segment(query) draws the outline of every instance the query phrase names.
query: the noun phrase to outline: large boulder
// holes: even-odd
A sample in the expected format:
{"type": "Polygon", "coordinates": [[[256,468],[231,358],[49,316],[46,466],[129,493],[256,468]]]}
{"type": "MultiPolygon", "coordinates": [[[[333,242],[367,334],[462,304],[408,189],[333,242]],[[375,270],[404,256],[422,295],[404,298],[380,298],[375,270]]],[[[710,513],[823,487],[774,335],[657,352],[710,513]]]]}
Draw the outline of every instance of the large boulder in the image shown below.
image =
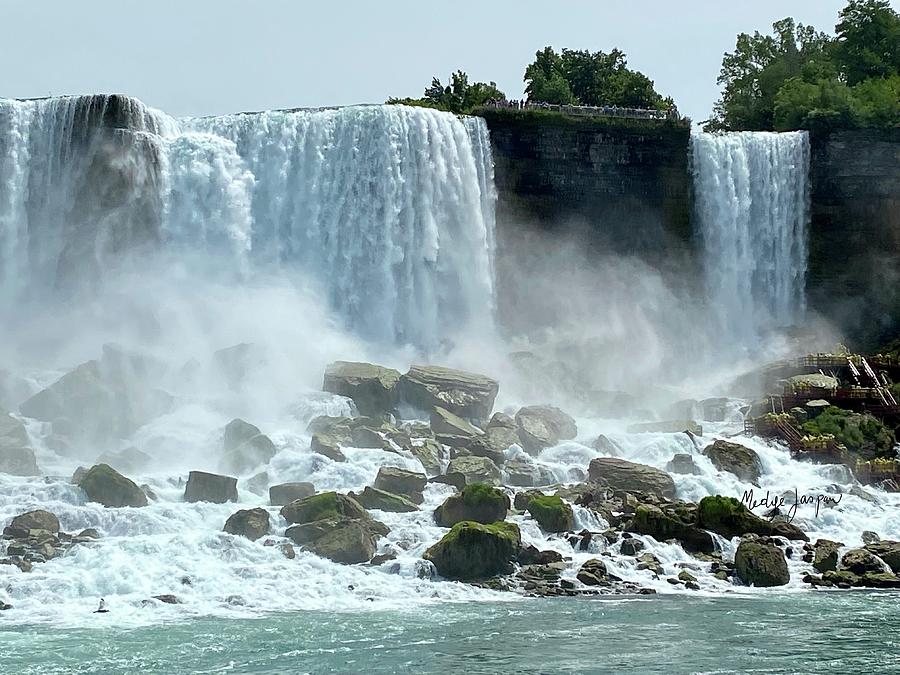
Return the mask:
{"type": "Polygon", "coordinates": [[[631,492],[644,492],[656,495],[658,497],[675,500],[676,492],[674,481],[668,473],[653,467],[616,458],[595,458],[589,463],[589,481],[607,485],[615,490],[631,492]]]}
{"type": "Polygon", "coordinates": [[[431,429],[439,438],[441,435],[460,436],[466,438],[471,438],[480,435],[482,432],[466,420],[450,411],[440,406],[436,406],[431,410],[430,421],[431,429]]]}
{"type": "Polygon", "coordinates": [[[29,438],[24,425],[19,421],[6,412],[0,411],[0,473],[22,476],[31,476],[40,475],[34,452],[31,448],[29,438]]]}
{"type": "Polygon", "coordinates": [[[499,387],[498,382],[483,375],[437,366],[426,366],[414,365],[400,379],[400,389],[402,400],[410,406],[429,412],[439,406],[468,420],[486,420],[490,415],[499,387]]]}
{"type": "Polygon", "coordinates": [[[306,482],[291,482],[272,486],[269,489],[269,500],[271,505],[276,506],[283,506],[291,503],[291,502],[309,497],[315,494],[315,489],[312,483],[306,482]]]}
{"type": "Polygon", "coordinates": [[[805,393],[812,392],[825,398],[834,393],[839,384],[838,380],[834,377],[817,373],[812,374],[803,374],[790,377],[786,381],[787,387],[792,391],[796,393],[805,393]]]}
{"type": "Polygon", "coordinates": [[[373,509],[388,512],[410,512],[418,510],[418,506],[405,497],[367,486],[360,494],[350,493],[359,503],[367,509],[373,509]]]}
{"type": "Polygon", "coordinates": [[[83,363],[20,405],[22,415],[53,423],[55,430],[65,426],[67,437],[104,447],[117,444],[140,426],[171,409],[174,398],[157,386],[165,368],[158,362],[147,357],[127,352],[113,345],[104,345],[101,358],[83,363]]]}
{"type": "Polygon", "coordinates": [[[839,569],[848,571],[859,576],[869,573],[873,573],[877,574],[887,571],[887,565],[882,559],[873,553],[863,548],[849,550],[841,559],[839,569]]]}
{"type": "Polygon", "coordinates": [[[261,432],[258,427],[236,417],[225,428],[223,434],[223,446],[224,452],[222,465],[225,470],[242,474],[246,473],[259,466],[268,463],[277,452],[276,448],[270,438],[261,432]]]}
{"type": "Polygon", "coordinates": [[[776,546],[758,541],[744,540],[739,545],[735,555],[735,569],[736,575],[744,584],[760,587],[772,587],[786,585],[791,580],[784,552],[776,546]]]}
{"type": "Polygon", "coordinates": [[[308,523],[298,524],[288,528],[285,534],[295,543],[320,556],[342,564],[354,564],[368,562],[374,556],[378,539],[388,533],[389,529],[380,522],[370,519],[364,519],[336,518],[325,518],[308,523]]]}
{"type": "Polygon", "coordinates": [[[224,528],[225,532],[255,541],[265,535],[269,534],[271,526],[268,512],[263,508],[254,508],[252,509],[240,510],[230,516],[226,522],[224,528]]]}
{"type": "Polygon", "coordinates": [[[818,572],[823,573],[830,571],[836,571],[839,555],[839,551],[842,546],[842,543],[824,539],[818,539],[814,546],[814,551],[813,566],[818,572]]]}
{"type": "Polygon", "coordinates": [[[500,484],[502,475],[499,467],[489,458],[473,456],[460,456],[450,460],[446,474],[460,474],[465,477],[466,484],[479,483],[484,483],[496,486],[500,484]]]}
{"type": "Polygon", "coordinates": [[[329,491],[295,501],[283,507],[280,512],[287,522],[293,524],[304,524],[327,518],[371,519],[369,515],[363,506],[353,498],[333,491],[329,491]]]}
{"type": "Polygon", "coordinates": [[[464,521],[455,525],[444,537],[425,552],[424,558],[432,562],[440,575],[449,579],[469,580],[486,578],[510,572],[521,543],[519,528],[514,523],[498,522],[490,525],[464,521]]]}
{"type": "Polygon", "coordinates": [[[398,400],[400,373],[392,369],[368,363],[358,362],[337,361],[328,365],[324,375],[323,389],[328,392],[351,398],[362,415],[375,416],[385,413],[391,413],[397,408],[398,400]]]}
{"type": "Polygon", "coordinates": [[[460,494],[451,496],[434,511],[435,522],[442,527],[451,527],[462,521],[470,521],[488,524],[504,520],[510,507],[510,501],[507,495],[495,487],[481,483],[474,483],[464,487],[460,494]]]}
{"type": "Polygon", "coordinates": [[[699,526],[728,538],[750,533],[765,536],[783,536],[788,539],[808,541],[807,535],[797,527],[784,521],[770,521],[756,516],[736,498],[717,495],[702,498],[698,506],[698,522],[699,526]]]}
{"type": "Polygon", "coordinates": [[[421,504],[424,498],[423,493],[427,480],[426,474],[392,467],[380,467],[373,485],[377,489],[389,493],[403,496],[415,504],[421,504]]]}
{"type": "Polygon", "coordinates": [[[570,505],[557,496],[542,496],[531,499],[527,505],[528,512],[538,523],[544,531],[553,533],[566,532],[574,529],[574,513],[570,505]]]}
{"type": "Polygon", "coordinates": [[[574,439],[577,435],[577,427],[573,418],[558,408],[548,405],[525,406],[516,413],[515,420],[517,424],[518,433],[523,449],[530,453],[537,453],[546,448],[556,445],[562,440],[574,439]]]}
{"type": "Polygon", "coordinates": [[[58,534],[60,530],[60,524],[56,515],[46,510],[34,510],[15,516],[10,523],[8,527],[20,530],[43,530],[53,534],[58,534]]]}
{"type": "Polygon", "coordinates": [[[89,500],[100,503],[107,507],[141,507],[149,505],[147,497],[138,485],[106,464],[97,464],[87,471],[78,483],[79,487],[85,492],[89,500]]]}
{"type": "Polygon", "coordinates": [[[896,574],[900,574],[900,542],[888,540],[884,540],[871,543],[865,546],[866,550],[882,559],[891,569],[896,574]]]}
{"type": "Polygon", "coordinates": [[[237,478],[228,476],[198,471],[191,471],[185,488],[184,497],[185,502],[203,502],[222,503],[238,501],[237,478]]]}
{"type": "Polygon", "coordinates": [[[316,432],[312,434],[310,446],[310,450],[315,453],[319,454],[336,462],[345,462],[346,458],[341,449],[341,440],[332,434],[316,432]]]}
{"type": "Polygon", "coordinates": [[[685,475],[699,475],[702,473],[700,469],[695,463],[692,455],[685,453],[679,453],[674,455],[672,459],[666,464],[666,471],[670,473],[685,475]]]}
{"type": "Polygon", "coordinates": [[[361,504],[351,497],[334,492],[327,492],[293,502],[281,509],[281,515],[294,526],[287,528],[286,536],[316,554],[341,563],[352,564],[369,561],[375,553],[377,540],[388,533],[388,528],[372,518],[361,504]]]}
{"type": "Polygon", "coordinates": [[[709,532],[697,526],[696,521],[696,510],[680,505],[664,510],[657,506],[647,504],[637,506],[629,529],[637,533],[649,535],[660,541],[675,539],[681,543],[685,550],[692,552],[711,553],[715,552],[715,543],[709,532]]]}
{"type": "Polygon", "coordinates": [[[736,443],[718,439],[704,449],[703,454],[708,457],[718,470],[732,473],[741,480],[752,483],[757,483],[762,470],[762,466],[759,456],[751,449],[736,443]]]}
{"type": "Polygon", "coordinates": [[[410,443],[405,447],[422,465],[427,475],[436,475],[440,473],[442,466],[441,462],[442,448],[440,443],[433,439],[429,438],[424,438],[420,439],[411,439],[410,443]]]}
{"type": "Polygon", "coordinates": [[[556,482],[556,478],[550,469],[542,465],[516,460],[505,462],[503,469],[505,476],[504,484],[516,487],[535,487],[551,485],[556,482]]]}

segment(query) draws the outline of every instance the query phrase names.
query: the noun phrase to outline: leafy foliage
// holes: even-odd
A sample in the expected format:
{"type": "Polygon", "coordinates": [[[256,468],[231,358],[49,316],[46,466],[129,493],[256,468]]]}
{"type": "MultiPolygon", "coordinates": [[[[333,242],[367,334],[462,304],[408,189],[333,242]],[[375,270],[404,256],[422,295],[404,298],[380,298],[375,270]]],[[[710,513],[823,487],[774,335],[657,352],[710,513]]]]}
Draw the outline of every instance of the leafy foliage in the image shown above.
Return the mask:
{"type": "Polygon", "coordinates": [[[628,68],[625,53],[615,48],[610,53],[563,49],[560,54],[549,46],[535,54],[535,60],[525,70],[526,91],[529,101],[556,104],[576,104],[594,106],[615,106],[664,110],[675,106],[671,98],[665,98],[655,91],[653,81],[643,74],[628,68]]]}
{"type": "Polygon", "coordinates": [[[900,17],[886,0],[850,0],[842,12],[833,37],[787,18],[773,24],[773,35],[744,34],[738,35],[735,51],[725,54],[718,82],[723,86],[722,98],[715,104],[713,117],[706,125],[706,130],[781,130],[822,127],[888,127],[900,124],[900,17]]]}
{"type": "Polygon", "coordinates": [[[444,86],[438,78],[434,77],[431,84],[425,91],[423,97],[418,99],[406,98],[392,98],[387,101],[388,104],[401,104],[432,108],[458,114],[470,114],[475,107],[483,105],[491,99],[505,99],[505,94],[498,89],[495,82],[486,83],[482,82],[469,83],[468,75],[464,71],[459,70],[451,74],[448,85],[444,86]]]}
{"type": "Polygon", "coordinates": [[[896,440],[892,431],[872,415],[852,412],[832,406],[827,408],[815,418],[803,423],[803,432],[814,436],[833,435],[836,441],[844,445],[848,450],[858,453],[865,459],[873,459],[879,457],[892,458],[894,454],[894,445],[896,440]]]}

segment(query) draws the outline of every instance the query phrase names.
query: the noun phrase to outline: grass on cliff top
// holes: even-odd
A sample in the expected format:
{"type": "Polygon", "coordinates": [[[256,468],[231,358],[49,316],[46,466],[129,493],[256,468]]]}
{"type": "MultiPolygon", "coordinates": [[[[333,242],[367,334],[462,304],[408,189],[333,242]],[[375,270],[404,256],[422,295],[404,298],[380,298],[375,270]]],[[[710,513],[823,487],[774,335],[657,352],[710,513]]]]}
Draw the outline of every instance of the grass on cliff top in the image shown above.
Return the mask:
{"type": "Polygon", "coordinates": [[[524,109],[512,109],[484,106],[473,109],[472,115],[489,118],[512,120],[540,125],[573,126],[577,125],[616,130],[655,131],[677,131],[690,133],[691,123],[690,118],[671,119],[667,118],[662,120],[639,118],[617,117],[598,115],[573,115],[560,111],[528,108],[524,109]]]}
{"type": "Polygon", "coordinates": [[[845,446],[848,450],[862,454],[867,460],[879,457],[892,458],[896,441],[894,433],[880,421],[870,414],[858,413],[831,406],[827,408],[814,418],[802,424],[803,432],[815,436],[832,435],[837,442],[845,446]]]}

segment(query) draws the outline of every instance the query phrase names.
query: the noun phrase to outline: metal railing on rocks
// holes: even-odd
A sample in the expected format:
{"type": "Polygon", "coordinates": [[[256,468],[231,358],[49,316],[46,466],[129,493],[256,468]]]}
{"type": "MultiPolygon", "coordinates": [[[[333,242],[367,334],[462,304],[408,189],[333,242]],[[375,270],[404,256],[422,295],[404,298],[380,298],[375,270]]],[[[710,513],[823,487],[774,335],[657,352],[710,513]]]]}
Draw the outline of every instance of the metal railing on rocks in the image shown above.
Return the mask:
{"type": "Polygon", "coordinates": [[[515,110],[538,110],[558,112],[569,115],[580,116],[595,116],[653,120],[682,120],[681,116],[674,108],[667,110],[632,108],[613,106],[589,106],[543,103],[524,100],[517,100],[513,101],[492,99],[486,102],[485,106],[491,108],[515,110]]]}

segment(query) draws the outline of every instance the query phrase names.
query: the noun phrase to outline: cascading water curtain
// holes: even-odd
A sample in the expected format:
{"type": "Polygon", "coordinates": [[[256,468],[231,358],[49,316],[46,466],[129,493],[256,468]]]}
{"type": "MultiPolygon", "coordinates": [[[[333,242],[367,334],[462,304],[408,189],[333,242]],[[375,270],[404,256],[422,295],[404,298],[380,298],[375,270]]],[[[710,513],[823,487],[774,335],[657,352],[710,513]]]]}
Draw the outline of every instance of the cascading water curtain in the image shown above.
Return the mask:
{"type": "Polygon", "coordinates": [[[807,133],[740,132],[721,134],[697,134],[692,137],[692,163],[694,175],[695,211],[703,246],[703,264],[711,313],[720,318],[723,337],[733,344],[751,349],[766,330],[792,325],[802,318],[805,308],[805,280],[807,268],[807,248],[809,143],[807,133]]]}
{"type": "Polygon", "coordinates": [[[34,101],[0,101],[0,252],[7,305],[14,304],[35,281],[52,288],[67,284],[66,270],[83,268],[83,257],[94,256],[98,275],[104,266],[98,252],[125,250],[132,233],[141,232],[143,242],[153,240],[170,256],[190,255],[212,269],[230,269],[239,280],[254,274],[300,274],[322,291],[329,305],[358,335],[373,341],[432,349],[460,328],[493,322],[494,284],[492,267],[495,194],[488,131],[483,120],[405,106],[370,106],[308,111],[278,111],[176,121],[129,98],[96,96],[34,101]],[[114,211],[97,206],[118,200],[114,211]]]}

